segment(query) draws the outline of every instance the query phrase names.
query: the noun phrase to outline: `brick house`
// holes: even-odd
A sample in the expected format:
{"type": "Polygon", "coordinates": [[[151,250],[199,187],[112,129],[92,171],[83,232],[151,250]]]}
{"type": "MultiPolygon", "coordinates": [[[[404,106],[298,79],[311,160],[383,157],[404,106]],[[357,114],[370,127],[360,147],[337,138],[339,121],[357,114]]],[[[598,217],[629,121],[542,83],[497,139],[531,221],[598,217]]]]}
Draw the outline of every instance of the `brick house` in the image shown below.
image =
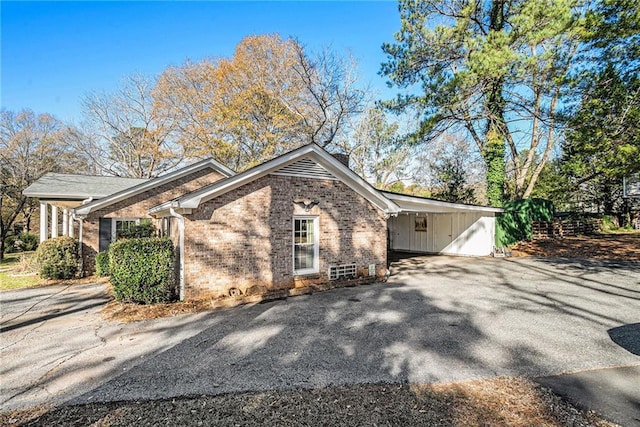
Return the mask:
{"type": "MultiPolygon", "coordinates": [[[[468,255],[489,255],[493,249],[494,216],[500,209],[443,202],[417,197],[378,191],[352,171],[339,159],[315,144],[309,144],[238,174],[212,160],[206,160],[154,179],[140,182],[82,205],[77,199],[86,195],[74,194],[76,206],[64,215],[70,215],[67,226],[77,224],[82,251],[83,271],[87,274],[93,273],[96,253],[107,249],[111,241],[117,239],[119,230],[142,220],[152,221],[161,234],[173,239],[179,259],[179,289],[181,299],[242,294],[258,294],[311,286],[336,286],[346,283],[360,283],[379,280],[387,273],[387,250],[468,255]]],[[[23,192],[28,196],[39,197],[42,204],[60,205],[62,194],[56,199],[41,188],[46,176],[23,192]]],[[[41,234],[47,235],[47,227],[41,224],[41,234]]],[[[47,212],[44,208],[43,222],[47,222],[47,212]]]]}

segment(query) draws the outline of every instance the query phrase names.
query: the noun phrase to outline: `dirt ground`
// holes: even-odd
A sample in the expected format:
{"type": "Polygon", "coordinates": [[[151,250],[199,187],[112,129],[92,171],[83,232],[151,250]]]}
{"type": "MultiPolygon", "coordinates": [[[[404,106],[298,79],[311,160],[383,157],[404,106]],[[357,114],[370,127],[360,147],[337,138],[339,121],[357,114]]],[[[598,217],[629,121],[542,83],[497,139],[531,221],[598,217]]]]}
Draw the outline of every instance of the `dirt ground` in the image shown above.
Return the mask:
{"type": "Polygon", "coordinates": [[[62,407],[48,411],[44,408],[28,411],[0,414],[0,425],[57,426],[80,425],[111,426],[126,425],[150,426],[155,425],[179,425],[258,426],[267,425],[290,426],[332,425],[352,426],[359,425],[480,426],[493,425],[516,426],[544,425],[549,426],[614,426],[591,413],[579,410],[563,401],[546,389],[528,380],[520,378],[495,378],[448,384],[424,385],[367,385],[281,392],[246,393],[217,396],[140,402],[122,402],[62,407]]]}
{"type": "Polygon", "coordinates": [[[514,256],[532,256],[578,258],[587,259],[612,260],[640,261],[640,233],[628,233],[626,234],[602,234],[590,236],[568,237],[555,239],[537,240],[518,243],[511,248],[514,256]]]}

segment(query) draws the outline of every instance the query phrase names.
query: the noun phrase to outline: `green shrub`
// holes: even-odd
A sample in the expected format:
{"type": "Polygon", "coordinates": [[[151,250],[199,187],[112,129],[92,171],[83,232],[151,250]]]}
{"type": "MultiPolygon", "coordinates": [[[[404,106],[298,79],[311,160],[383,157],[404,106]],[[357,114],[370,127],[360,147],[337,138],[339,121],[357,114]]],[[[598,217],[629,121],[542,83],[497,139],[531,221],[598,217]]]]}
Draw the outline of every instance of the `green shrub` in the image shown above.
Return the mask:
{"type": "Polygon", "coordinates": [[[39,237],[34,234],[26,232],[21,232],[17,239],[20,243],[20,247],[21,251],[33,251],[37,249],[39,242],[39,237]]]}
{"type": "Polygon", "coordinates": [[[7,236],[4,241],[5,245],[4,252],[8,254],[17,252],[18,251],[15,244],[16,238],[15,236],[7,236]]]}
{"type": "Polygon", "coordinates": [[[156,236],[156,231],[153,225],[150,220],[141,220],[140,224],[132,225],[128,229],[122,230],[118,232],[118,239],[145,238],[150,238],[156,236]]]}
{"type": "Polygon", "coordinates": [[[617,218],[614,217],[610,215],[603,215],[602,218],[602,231],[607,232],[615,231],[619,228],[617,218]]]}
{"type": "Polygon", "coordinates": [[[17,236],[8,236],[5,240],[5,253],[13,253],[27,251],[34,251],[38,247],[39,239],[37,235],[26,232],[22,232],[17,236]]]}
{"type": "Polygon", "coordinates": [[[71,237],[61,237],[47,240],[46,240],[39,245],[36,251],[36,260],[38,267],[41,278],[55,279],[68,279],[73,278],[78,271],[79,264],[78,245],[75,239],[71,237]]]}
{"type": "Polygon", "coordinates": [[[508,246],[522,240],[530,240],[532,236],[532,221],[553,221],[554,205],[548,200],[532,198],[507,202],[503,206],[505,211],[496,217],[496,227],[495,231],[496,239],[496,246],[508,246]]]}
{"type": "Polygon", "coordinates": [[[105,277],[110,275],[109,260],[109,251],[105,251],[97,254],[95,259],[96,265],[96,275],[100,277],[105,277]]]}
{"type": "Polygon", "coordinates": [[[113,242],[109,249],[109,262],[111,277],[115,296],[119,301],[140,303],[145,304],[170,301],[175,299],[175,277],[174,266],[175,256],[172,241],[166,238],[134,238],[113,242]]]}

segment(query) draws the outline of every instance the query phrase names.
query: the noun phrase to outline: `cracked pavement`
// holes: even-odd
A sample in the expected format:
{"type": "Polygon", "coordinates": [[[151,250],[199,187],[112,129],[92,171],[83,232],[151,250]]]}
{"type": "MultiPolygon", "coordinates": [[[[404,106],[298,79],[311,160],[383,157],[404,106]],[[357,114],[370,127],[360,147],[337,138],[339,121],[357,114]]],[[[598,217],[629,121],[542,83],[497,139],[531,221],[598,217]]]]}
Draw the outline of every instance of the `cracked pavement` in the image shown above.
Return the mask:
{"type": "Polygon", "coordinates": [[[144,359],[164,350],[200,331],[199,326],[205,327],[206,323],[191,322],[201,316],[195,315],[180,319],[164,319],[151,322],[140,322],[133,324],[122,324],[104,321],[99,312],[110,299],[103,284],[55,286],[0,292],[0,409],[4,411],[42,404],[58,404],[89,390],[101,382],[120,374],[138,364],[144,359]]]}

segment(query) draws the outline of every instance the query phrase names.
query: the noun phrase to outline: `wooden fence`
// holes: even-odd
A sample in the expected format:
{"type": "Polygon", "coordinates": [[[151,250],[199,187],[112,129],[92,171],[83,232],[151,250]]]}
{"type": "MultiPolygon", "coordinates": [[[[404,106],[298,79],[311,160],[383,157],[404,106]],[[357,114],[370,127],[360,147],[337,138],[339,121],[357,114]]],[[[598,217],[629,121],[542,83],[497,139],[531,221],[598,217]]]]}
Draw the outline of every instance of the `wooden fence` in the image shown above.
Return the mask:
{"type": "Polygon", "coordinates": [[[596,219],[590,219],[586,220],[573,220],[565,221],[557,220],[548,222],[542,221],[532,221],[532,239],[544,239],[571,236],[594,234],[600,231],[601,225],[601,221],[596,219]]]}

